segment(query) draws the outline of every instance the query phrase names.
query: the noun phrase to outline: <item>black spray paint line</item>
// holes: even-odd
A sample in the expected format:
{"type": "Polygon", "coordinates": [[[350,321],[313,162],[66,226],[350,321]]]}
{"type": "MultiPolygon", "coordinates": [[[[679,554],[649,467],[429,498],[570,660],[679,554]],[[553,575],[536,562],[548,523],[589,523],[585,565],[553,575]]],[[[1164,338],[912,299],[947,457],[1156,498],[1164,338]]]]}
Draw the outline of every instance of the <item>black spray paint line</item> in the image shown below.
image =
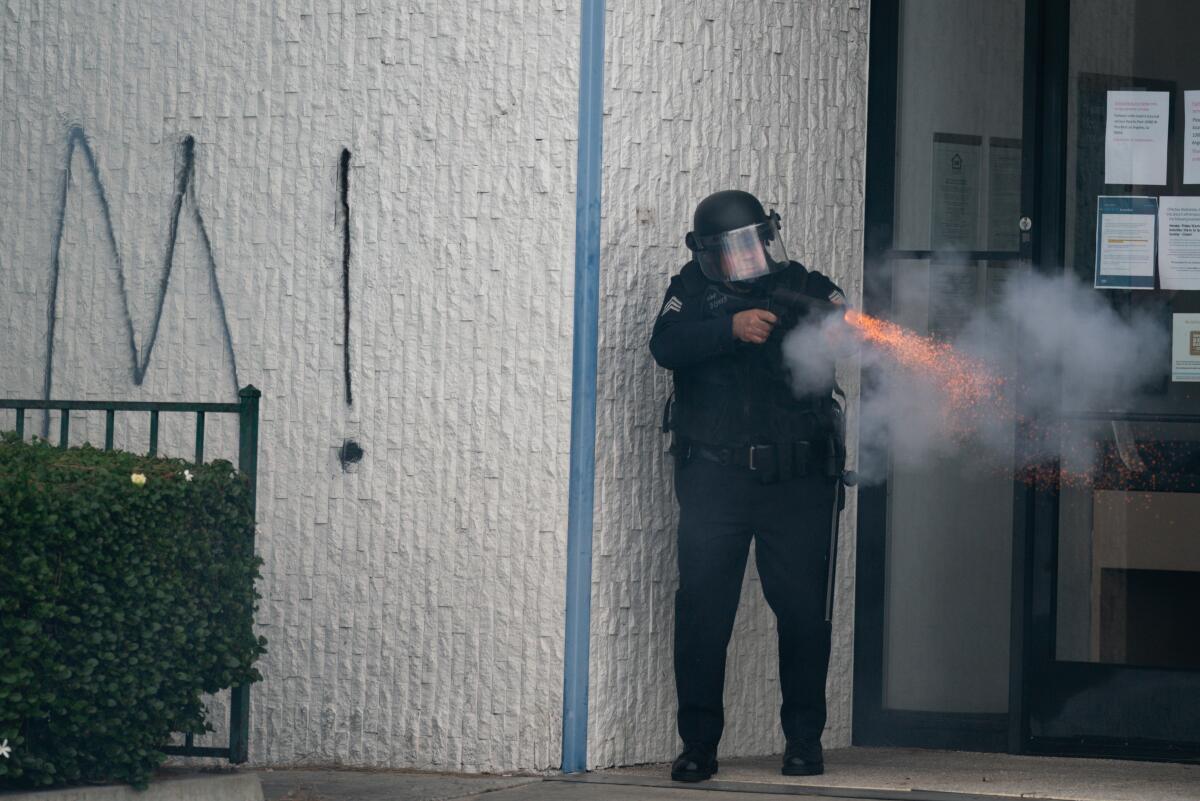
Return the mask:
{"type": "Polygon", "coordinates": [[[341,230],[342,238],[342,288],[343,310],[343,357],[345,400],[348,406],[352,406],[352,396],[350,358],[350,255],[351,251],[350,214],[348,199],[349,187],[349,170],[351,154],[348,148],[343,148],[340,158],[337,184],[338,202],[335,214],[335,222],[341,230]]]}
{"type": "MultiPolygon", "coordinates": [[[[125,278],[125,268],[115,234],[110,207],[94,154],[81,127],[73,126],[69,131],[51,254],[51,278],[47,317],[48,327],[43,398],[50,400],[52,391],[53,363],[57,310],[57,294],[61,265],[60,253],[64,229],[73,158],[77,147],[83,154],[89,177],[101,210],[106,241],[117,271],[117,285],[121,297],[131,361],[132,381],[141,386],[147,371],[159,330],[172,269],[181,213],[185,199],[189,202],[191,215],[199,232],[216,304],[219,312],[225,347],[230,363],[234,393],[239,389],[236,360],[211,242],[196,199],[194,188],[195,142],[190,134],[180,144],[180,166],[178,170],[162,271],[150,335],[142,354],[138,351],[125,278]]],[[[43,436],[48,436],[49,419],[48,412],[43,421],[43,436]]]]}

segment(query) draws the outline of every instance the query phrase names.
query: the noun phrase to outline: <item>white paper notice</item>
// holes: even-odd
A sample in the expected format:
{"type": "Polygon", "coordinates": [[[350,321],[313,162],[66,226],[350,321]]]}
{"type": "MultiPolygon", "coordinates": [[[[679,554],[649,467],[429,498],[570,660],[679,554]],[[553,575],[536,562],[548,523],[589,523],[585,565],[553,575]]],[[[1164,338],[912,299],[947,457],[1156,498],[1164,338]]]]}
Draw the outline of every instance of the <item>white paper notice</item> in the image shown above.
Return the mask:
{"type": "Polygon", "coordinates": [[[1121,185],[1165,185],[1167,170],[1167,145],[1170,92],[1108,91],[1107,96],[1105,155],[1105,183],[1121,185]]]}
{"type": "Polygon", "coordinates": [[[1185,100],[1186,128],[1183,176],[1184,184],[1193,184],[1200,183],[1200,90],[1189,90],[1184,93],[1185,100]]]}
{"type": "Polygon", "coordinates": [[[931,230],[931,250],[968,250],[980,247],[977,238],[980,197],[979,167],[982,138],[974,135],[962,135],[934,132],[933,140],[931,230]]]}
{"type": "Polygon", "coordinates": [[[1200,290],[1200,197],[1164,197],[1159,198],[1158,251],[1160,285],[1162,289],[1187,290],[1200,290]]]}
{"type": "Polygon", "coordinates": [[[1095,288],[1154,289],[1154,284],[1157,208],[1157,199],[1152,197],[1099,196],[1097,200],[1098,211],[1095,280],[1095,288]]]}
{"type": "Polygon", "coordinates": [[[1173,321],[1172,332],[1172,382],[1200,382],[1200,314],[1172,314],[1173,321]]]}
{"type": "Polygon", "coordinates": [[[1022,163],[1021,158],[1021,140],[991,137],[989,143],[988,214],[988,249],[996,251],[1019,251],[1019,229],[1022,163]]]}

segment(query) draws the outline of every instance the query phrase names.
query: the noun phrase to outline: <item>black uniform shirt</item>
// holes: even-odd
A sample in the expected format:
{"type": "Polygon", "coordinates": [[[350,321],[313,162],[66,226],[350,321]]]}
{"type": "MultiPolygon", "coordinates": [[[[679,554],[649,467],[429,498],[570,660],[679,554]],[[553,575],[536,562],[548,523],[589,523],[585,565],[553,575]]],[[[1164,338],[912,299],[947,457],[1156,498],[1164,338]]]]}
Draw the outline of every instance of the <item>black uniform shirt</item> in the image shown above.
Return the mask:
{"type": "MultiPolygon", "coordinates": [[[[671,416],[672,429],[684,439],[720,446],[768,444],[807,439],[814,435],[827,408],[831,392],[796,398],[781,348],[785,332],[779,324],[764,345],[743,344],[733,336],[732,315],[747,308],[766,308],[766,291],[778,284],[825,299],[836,285],[818,273],[809,273],[799,262],[755,285],[756,292],[740,294],[705,278],[695,262],[690,262],[672,279],[657,317],[649,347],[657,363],[674,372],[675,401],[671,416]]],[[[833,387],[832,368],[828,377],[830,392],[833,387]]]]}

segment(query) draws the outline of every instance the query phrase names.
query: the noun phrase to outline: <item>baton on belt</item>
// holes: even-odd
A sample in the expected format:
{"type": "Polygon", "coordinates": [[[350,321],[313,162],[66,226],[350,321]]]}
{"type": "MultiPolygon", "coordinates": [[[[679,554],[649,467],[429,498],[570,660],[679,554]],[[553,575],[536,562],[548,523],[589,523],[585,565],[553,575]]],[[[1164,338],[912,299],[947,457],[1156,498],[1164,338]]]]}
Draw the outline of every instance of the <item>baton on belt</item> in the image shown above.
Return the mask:
{"type": "Polygon", "coordinates": [[[839,475],[835,476],[834,499],[832,506],[832,515],[828,558],[825,613],[825,621],[831,623],[834,600],[839,531],[840,515],[845,506],[846,496],[846,488],[857,484],[857,474],[853,471],[845,470],[839,475]]]}
{"type": "MultiPolygon", "coordinates": [[[[834,400],[832,407],[832,429],[828,442],[826,469],[826,474],[834,480],[834,496],[832,506],[830,536],[828,555],[826,590],[825,621],[831,623],[834,600],[840,516],[846,502],[846,487],[857,485],[858,477],[854,471],[846,469],[846,430],[844,410],[841,402],[834,400]]],[[[835,394],[844,401],[845,395],[835,383],[835,394]]]]}

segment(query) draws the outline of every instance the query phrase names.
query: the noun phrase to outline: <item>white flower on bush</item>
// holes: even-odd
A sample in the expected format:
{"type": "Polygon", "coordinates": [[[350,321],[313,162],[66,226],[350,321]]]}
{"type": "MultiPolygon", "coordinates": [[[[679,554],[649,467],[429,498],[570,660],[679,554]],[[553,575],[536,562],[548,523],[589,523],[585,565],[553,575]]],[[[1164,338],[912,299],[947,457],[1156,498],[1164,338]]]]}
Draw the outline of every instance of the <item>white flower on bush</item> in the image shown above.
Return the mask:
{"type": "Polygon", "coordinates": [[[183,472],[183,475],[186,481],[191,482],[194,476],[190,470],[185,469],[183,472]]]}
{"type": "Polygon", "coordinates": [[[0,757],[9,758],[11,753],[11,748],[8,744],[7,738],[0,742],[0,757]]]}
{"type": "Polygon", "coordinates": [[[145,485],[147,480],[145,475],[141,473],[133,473],[131,476],[131,482],[137,486],[141,486],[145,485]]]}

